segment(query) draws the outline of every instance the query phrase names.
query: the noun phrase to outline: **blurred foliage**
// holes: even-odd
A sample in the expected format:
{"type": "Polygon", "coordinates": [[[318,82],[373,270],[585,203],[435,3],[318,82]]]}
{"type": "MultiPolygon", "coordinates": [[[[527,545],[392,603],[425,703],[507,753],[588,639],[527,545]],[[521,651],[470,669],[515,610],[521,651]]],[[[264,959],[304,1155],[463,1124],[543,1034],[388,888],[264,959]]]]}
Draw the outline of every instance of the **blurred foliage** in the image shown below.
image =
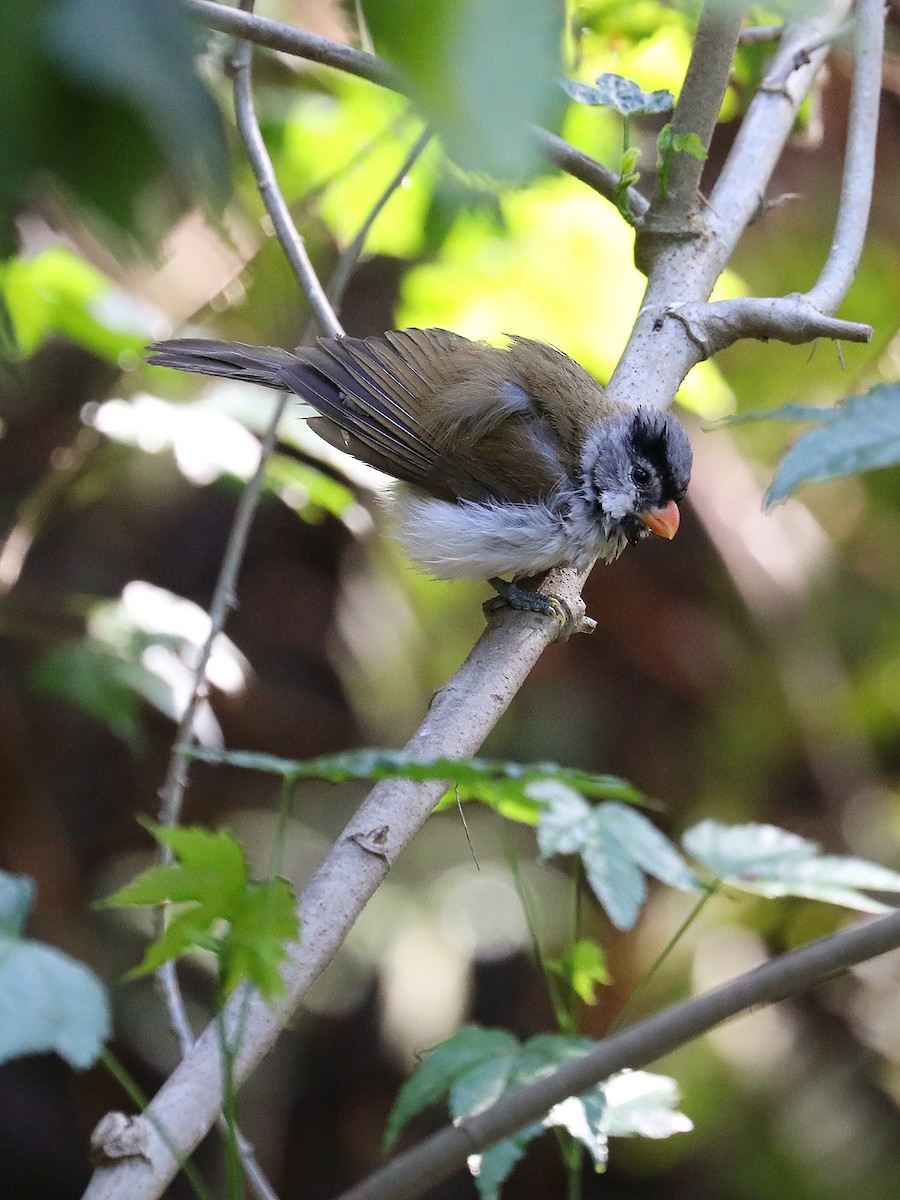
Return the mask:
{"type": "Polygon", "coordinates": [[[462,168],[503,180],[521,181],[537,173],[541,166],[530,128],[531,123],[553,124],[562,107],[556,91],[564,17],[564,0],[497,0],[488,6],[475,0],[435,0],[425,5],[418,0],[370,0],[362,6],[378,53],[399,67],[421,112],[440,137],[449,156],[462,168]]]}
{"type": "Polygon", "coordinates": [[[10,19],[0,47],[0,107],[4,114],[0,136],[0,258],[15,250],[14,219],[20,210],[36,201],[49,185],[73,200],[86,218],[101,221],[108,235],[117,232],[119,249],[125,247],[125,235],[150,246],[166,229],[164,194],[155,189],[153,206],[162,219],[154,218],[146,202],[166,162],[186,195],[201,196],[221,207],[228,192],[228,161],[223,123],[216,103],[193,72],[190,27],[176,0],[147,0],[137,5],[125,0],[31,0],[10,19]]]}
{"type": "Polygon", "coordinates": [[[56,1052],[74,1068],[83,1069],[96,1062],[111,1031],[110,1007],[104,987],[96,975],[84,965],[52,946],[24,938],[22,932],[34,899],[35,889],[32,879],[0,871],[0,1064],[27,1055],[56,1052]]]}

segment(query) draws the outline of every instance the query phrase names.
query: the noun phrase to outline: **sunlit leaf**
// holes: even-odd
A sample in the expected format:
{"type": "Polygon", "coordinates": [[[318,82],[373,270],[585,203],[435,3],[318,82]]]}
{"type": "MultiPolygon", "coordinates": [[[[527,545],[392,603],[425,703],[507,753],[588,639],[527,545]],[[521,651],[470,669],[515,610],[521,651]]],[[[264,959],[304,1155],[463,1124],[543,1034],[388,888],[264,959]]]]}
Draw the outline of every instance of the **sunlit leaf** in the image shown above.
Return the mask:
{"type": "Polygon", "coordinates": [[[663,89],[645,93],[634,81],[612,73],[606,73],[598,76],[595,87],[567,79],[563,80],[561,85],[566,93],[579,103],[612,108],[624,117],[656,114],[669,111],[674,106],[674,97],[670,91],[663,89]]]}
{"type": "Polygon", "coordinates": [[[682,839],[683,848],[730,887],[770,898],[792,895],[832,903],[866,912],[887,912],[888,906],[864,894],[860,889],[900,894],[900,873],[857,858],[821,855],[819,844],[771,825],[761,824],[726,826],[712,820],[705,820],[688,830],[682,839]]]}
{"type": "MultiPolygon", "coordinates": [[[[403,1087],[391,1115],[386,1141],[389,1149],[408,1120],[445,1097],[455,1120],[489,1107],[508,1092],[533,1081],[589,1051],[595,1045],[589,1039],[559,1035],[540,1035],[520,1044],[510,1033],[467,1025],[434,1050],[424,1060],[403,1087]]],[[[679,1097],[673,1080],[640,1072],[623,1072],[583,1095],[555,1105],[543,1121],[535,1121],[482,1154],[469,1157],[469,1165],[482,1200],[496,1200],[500,1186],[525,1152],[528,1142],[551,1126],[563,1126],[587,1146],[599,1168],[605,1163],[608,1136],[634,1136],[664,1137],[692,1128],[689,1120],[675,1110],[679,1097]]]]}
{"type": "Polygon", "coordinates": [[[666,1138],[676,1133],[688,1132],[694,1127],[689,1118],[676,1110],[680,1100],[677,1084],[669,1077],[642,1071],[622,1071],[611,1077],[602,1085],[605,1107],[601,1119],[601,1127],[608,1136],[641,1136],[656,1139],[666,1138]]]}
{"type": "Polygon", "coordinates": [[[597,1002],[597,985],[609,985],[612,981],[602,948],[595,942],[589,939],[579,939],[568,946],[565,953],[561,958],[548,960],[547,966],[550,971],[564,979],[568,986],[585,1004],[592,1005],[597,1002]]]}
{"type": "Polygon", "coordinates": [[[476,758],[416,760],[400,751],[372,749],[352,751],[310,760],[288,760],[261,753],[240,751],[207,751],[196,749],[190,752],[193,758],[276,774],[291,782],[303,779],[322,779],[335,783],[353,779],[378,779],[402,777],[419,781],[442,780],[453,786],[450,795],[453,800],[479,800],[494,807],[503,815],[534,824],[542,807],[542,802],[530,793],[533,785],[543,780],[559,780],[585,795],[614,799],[633,804],[642,804],[645,797],[628,783],[614,776],[595,774],[550,763],[525,764],[476,758]]]}
{"type": "Polygon", "coordinates": [[[143,822],[158,841],[172,850],[178,861],[172,865],[150,868],[101,903],[106,907],[174,903],[180,906],[169,920],[163,933],[151,943],[141,963],[129,974],[133,977],[144,975],[193,948],[203,948],[219,956],[222,991],[227,996],[242,982],[251,982],[269,999],[283,993],[284,986],[279,969],[287,957],[286,944],[299,936],[299,922],[292,893],[286,881],[276,878],[263,882],[250,881],[244,851],[227,830],[211,831],[198,827],[171,828],[148,821],[143,822]],[[221,922],[228,923],[224,933],[219,926],[221,922]]]}
{"type": "Polygon", "coordinates": [[[21,356],[27,358],[52,334],[61,335],[115,363],[123,352],[140,353],[159,321],[159,314],[152,308],[135,302],[98,270],[65,247],[55,246],[29,259],[14,258],[0,265],[0,283],[21,356]]]}

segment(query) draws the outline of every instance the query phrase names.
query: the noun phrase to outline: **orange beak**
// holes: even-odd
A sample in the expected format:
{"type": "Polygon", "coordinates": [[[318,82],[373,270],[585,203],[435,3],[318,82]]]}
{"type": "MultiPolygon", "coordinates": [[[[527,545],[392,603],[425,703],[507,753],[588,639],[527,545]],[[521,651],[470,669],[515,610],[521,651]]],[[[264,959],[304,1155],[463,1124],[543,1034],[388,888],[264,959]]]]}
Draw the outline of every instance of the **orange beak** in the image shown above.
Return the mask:
{"type": "Polygon", "coordinates": [[[651,510],[643,514],[637,514],[642,523],[656,535],[671,540],[678,530],[680,523],[680,514],[677,504],[673,501],[669,501],[664,507],[651,510]]]}

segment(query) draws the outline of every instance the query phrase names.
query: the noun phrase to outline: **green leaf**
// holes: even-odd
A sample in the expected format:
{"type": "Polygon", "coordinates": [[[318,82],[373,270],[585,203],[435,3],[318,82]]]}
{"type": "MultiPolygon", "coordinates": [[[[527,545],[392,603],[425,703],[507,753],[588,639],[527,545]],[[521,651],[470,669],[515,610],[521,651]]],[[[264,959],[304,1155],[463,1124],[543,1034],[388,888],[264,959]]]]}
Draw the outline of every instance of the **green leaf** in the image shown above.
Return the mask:
{"type": "Polygon", "coordinates": [[[231,925],[227,938],[224,992],[229,995],[244,979],[253,982],[267,1000],[285,994],[285,987],[279,968],[287,959],[287,943],[299,940],[300,926],[295,899],[287,881],[279,877],[263,882],[250,882],[241,904],[231,918],[231,925]]]}
{"type": "Polygon", "coordinates": [[[567,79],[561,81],[562,88],[570,97],[580,103],[611,108],[626,118],[642,115],[651,115],[669,111],[674,107],[674,95],[665,89],[646,93],[633,81],[613,73],[604,73],[597,77],[596,87],[567,79]]]}
{"type": "Polygon", "coordinates": [[[597,1003],[597,985],[608,985],[612,983],[602,948],[595,942],[589,939],[579,939],[570,945],[560,959],[549,959],[547,963],[548,969],[563,979],[571,990],[586,1004],[591,1005],[597,1003]]]}
{"type": "Polygon", "coordinates": [[[27,876],[0,871],[0,934],[12,937],[20,936],[33,903],[35,894],[35,886],[33,880],[27,876]]]}
{"type": "Polygon", "coordinates": [[[660,131],[657,138],[657,169],[659,193],[664,199],[668,196],[671,165],[675,153],[682,152],[687,153],[699,161],[706,162],[707,154],[698,135],[692,133],[675,135],[672,123],[667,123],[660,131]]]}
{"type": "MultiPolygon", "coordinates": [[[[467,1025],[429,1054],[401,1091],[389,1121],[386,1145],[393,1145],[401,1128],[413,1115],[446,1097],[454,1120],[485,1109],[507,1093],[549,1073],[567,1061],[581,1057],[595,1045],[590,1039],[560,1035],[540,1035],[520,1044],[510,1033],[467,1025]]],[[[523,1155],[529,1141],[548,1127],[562,1125],[587,1145],[599,1167],[605,1163],[607,1136],[641,1135],[660,1138],[692,1127],[686,1117],[672,1110],[678,1099],[674,1081],[642,1072],[623,1072],[584,1094],[555,1106],[543,1121],[533,1122],[480,1155],[472,1155],[468,1161],[482,1200],[496,1200],[500,1186],[523,1155]]]]}
{"type": "Polygon", "coordinates": [[[592,807],[568,786],[554,780],[530,785],[529,795],[543,801],[546,807],[538,822],[538,843],[543,856],[577,853],[582,858],[588,882],[616,929],[630,929],[636,921],[646,895],[645,873],[683,890],[695,890],[699,884],[669,840],[640,813],[621,804],[609,803],[592,807]]]}
{"type": "Polygon", "coordinates": [[[530,127],[533,123],[554,124],[558,106],[556,83],[565,6],[558,0],[494,0],[489,5],[476,0],[442,0],[426,4],[418,0],[369,0],[363,7],[378,52],[399,68],[423,116],[438,134],[448,154],[463,168],[483,173],[497,179],[521,181],[535,174],[542,166],[530,127]]]}
{"type": "Polygon", "coordinates": [[[18,936],[34,897],[34,884],[26,877],[0,872],[0,1063],[25,1055],[56,1051],[73,1067],[86,1068],[96,1061],[110,1032],[109,1006],[103,985],[87,967],[54,948],[18,936]]]}
{"type": "Polygon", "coordinates": [[[342,519],[356,503],[356,498],[349,488],[323,471],[283,454],[275,454],[270,457],[266,465],[265,486],[276,494],[304,519],[313,520],[325,513],[342,519]]]}
{"type": "Polygon", "coordinates": [[[473,1024],[465,1025],[423,1059],[401,1089],[390,1115],[384,1141],[385,1153],[391,1149],[403,1127],[416,1115],[448,1096],[452,1084],[466,1072],[482,1062],[512,1053],[517,1044],[513,1035],[505,1031],[488,1029],[473,1024]]]}
{"type": "Polygon", "coordinates": [[[494,807],[501,815],[534,824],[541,810],[541,803],[529,793],[531,785],[542,780],[558,780],[585,795],[619,800],[625,803],[640,804],[646,802],[644,796],[628,783],[614,776],[595,774],[550,763],[525,764],[476,758],[460,759],[441,758],[425,761],[415,760],[401,751],[373,749],[349,752],[308,760],[290,760],[256,752],[236,751],[210,751],[194,748],[189,756],[202,761],[277,774],[290,783],[305,779],[321,779],[336,783],[356,779],[408,778],[415,781],[444,780],[450,787],[449,796],[454,803],[457,793],[461,800],[477,799],[494,807]]]}
{"type": "Polygon", "coordinates": [[[682,839],[684,848],[730,887],[769,898],[796,896],[828,902],[861,911],[874,913],[888,911],[888,906],[865,895],[859,889],[900,894],[900,873],[857,858],[822,855],[818,844],[771,825],[761,824],[726,826],[712,820],[705,820],[687,831],[682,839]]]}
{"type": "Polygon", "coordinates": [[[141,354],[159,316],[151,307],[138,304],[97,269],[66,248],[55,246],[27,259],[15,258],[0,264],[0,281],[21,358],[30,357],[50,335],[56,334],[66,337],[114,363],[125,351],[141,354]]]}
{"type": "Polygon", "coordinates": [[[848,398],[832,410],[815,411],[823,425],[800,436],[782,459],[764,499],[764,504],[767,509],[784,500],[806,482],[828,480],[864,471],[895,465],[900,459],[900,383],[877,384],[867,395],[848,398]]]}
{"type": "Polygon", "coordinates": [[[230,190],[229,162],[223,119],[210,93],[195,75],[191,55],[191,25],[175,0],[142,0],[137,5],[129,0],[55,0],[44,23],[47,45],[60,71],[92,91],[124,101],[142,118],[173,168],[194,191],[222,207],[230,190]]]}
{"type": "Polygon", "coordinates": [[[74,704],[102,722],[115,734],[132,747],[140,745],[142,733],[140,706],[133,679],[125,680],[122,676],[122,659],[91,637],[59,644],[46,652],[36,661],[31,674],[32,683],[39,690],[74,704]]]}
{"type": "Polygon", "coordinates": [[[285,880],[273,879],[263,883],[250,881],[244,852],[238,842],[225,829],[214,832],[198,827],[166,827],[146,820],[144,824],[161,844],[168,846],[179,860],[177,864],[149,869],[100,904],[106,907],[171,903],[188,906],[173,914],[161,936],[151,943],[141,963],[129,974],[133,977],[143,976],[194,947],[216,952],[224,966],[223,991],[226,996],[244,981],[253,983],[268,1000],[285,991],[278,967],[286,958],[286,943],[299,937],[299,923],[291,891],[285,880]],[[227,922],[227,932],[220,932],[220,922],[227,922]]]}

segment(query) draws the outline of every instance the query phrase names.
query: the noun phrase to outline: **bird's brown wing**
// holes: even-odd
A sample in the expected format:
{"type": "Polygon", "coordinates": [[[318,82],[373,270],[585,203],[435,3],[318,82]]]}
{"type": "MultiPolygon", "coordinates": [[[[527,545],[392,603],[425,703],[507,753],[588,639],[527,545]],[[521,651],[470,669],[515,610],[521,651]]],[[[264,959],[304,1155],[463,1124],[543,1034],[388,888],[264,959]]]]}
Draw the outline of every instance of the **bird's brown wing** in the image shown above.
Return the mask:
{"type": "Polygon", "coordinates": [[[382,338],[320,339],[316,348],[300,351],[279,371],[286,386],[308,400],[322,415],[310,424],[332,444],[442,499],[523,501],[549,494],[559,481],[559,464],[538,462],[528,473],[527,463],[535,458],[535,446],[524,426],[500,429],[506,419],[528,404],[520,389],[508,400],[494,395],[506,381],[502,369],[508,354],[441,329],[390,331],[382,338]],[[474,413],[489,414],[481,428],[461,432],[460,422],[443,422],[439,415],[449,407],[457,408],[474,395],[474,413]]]}
{"type": "Polygon", "coordinates": [[[310,423],[327,441],[383,471],[443,499],[520,502],[547,498],[564,478],[578,473],[582,441],[592,418],[601,415],[605,397],[598,385],[569,358],[542,344],[515,337],[509,350],[493,348],[441,329],[409,329],[369,338],[321,338],[315,347],[294,352],[235,343],[186,339],[155,343],[148,361],[178,369],[244,380],[292,391],[307,401],[321,414],[310,423]]]}

